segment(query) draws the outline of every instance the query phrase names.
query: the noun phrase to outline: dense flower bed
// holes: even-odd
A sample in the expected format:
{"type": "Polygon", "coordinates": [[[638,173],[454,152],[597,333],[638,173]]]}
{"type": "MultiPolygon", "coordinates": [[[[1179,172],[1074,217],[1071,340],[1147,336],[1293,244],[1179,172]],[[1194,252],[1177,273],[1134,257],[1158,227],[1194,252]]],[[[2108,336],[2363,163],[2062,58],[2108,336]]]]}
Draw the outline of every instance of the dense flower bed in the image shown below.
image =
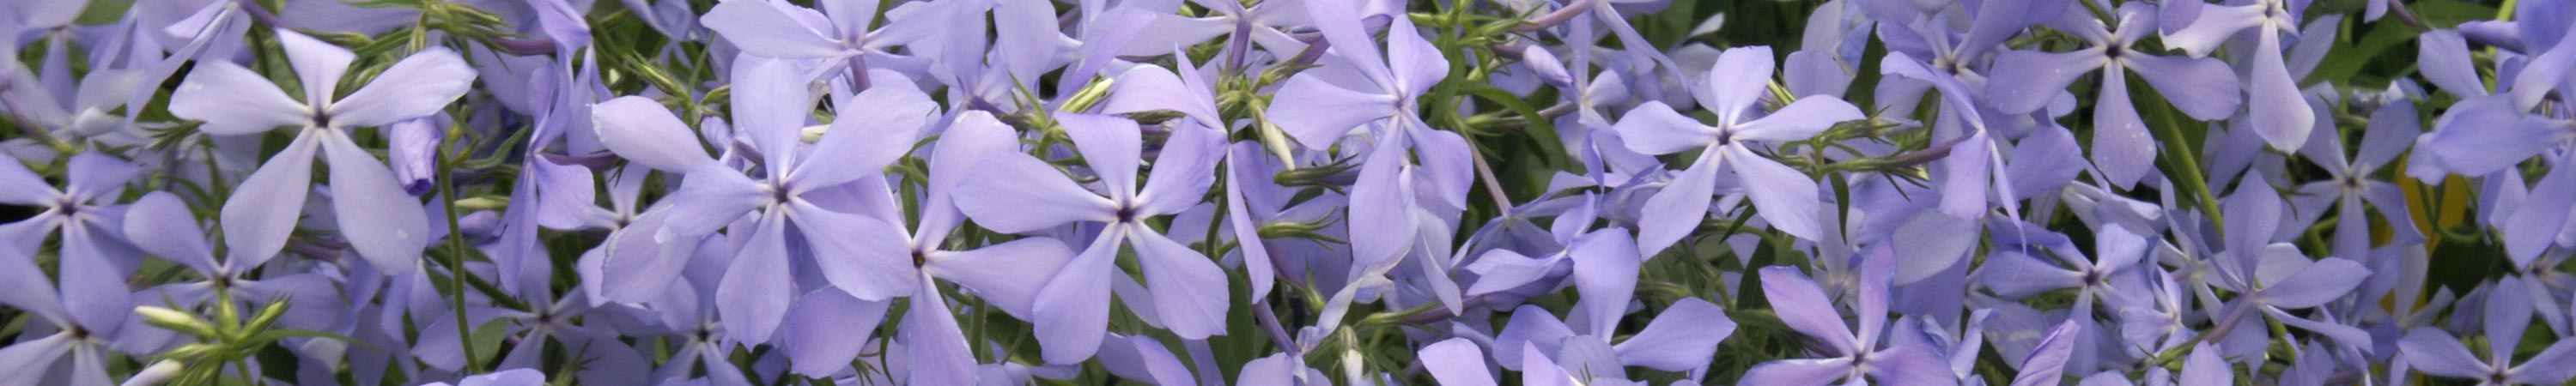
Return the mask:
{"type": "Polygon", "coordinates": [[[0,153],[0,355],[0,386],[145,384],[770,385],[806,384],[1523,385],[1704,384],[2090,385],[2563,384],[2575,375],[2576,278],[2563,272],[2576,252],[2576,0],[2329,0],[1309,0],[28,0],[2,5],[0,153]]]}

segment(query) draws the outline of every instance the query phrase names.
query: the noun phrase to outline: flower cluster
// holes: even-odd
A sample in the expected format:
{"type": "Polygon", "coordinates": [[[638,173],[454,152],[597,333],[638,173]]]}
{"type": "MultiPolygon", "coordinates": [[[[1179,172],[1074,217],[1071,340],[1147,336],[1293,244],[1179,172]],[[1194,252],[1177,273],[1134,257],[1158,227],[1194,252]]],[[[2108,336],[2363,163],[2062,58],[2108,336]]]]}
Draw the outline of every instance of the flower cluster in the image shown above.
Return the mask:
{"type": "Polygon", "coordinates": [[[1794,2],[1638,0],[30,0],[0,5],[0,180],[0,332],[0,386],[147,384],[766,385],[790,384],[1527,385],[1692,384],[2102,385],[2563,384],[2576,368],[2576,190],[2576,0],[1835,0],[1794,2]]]}

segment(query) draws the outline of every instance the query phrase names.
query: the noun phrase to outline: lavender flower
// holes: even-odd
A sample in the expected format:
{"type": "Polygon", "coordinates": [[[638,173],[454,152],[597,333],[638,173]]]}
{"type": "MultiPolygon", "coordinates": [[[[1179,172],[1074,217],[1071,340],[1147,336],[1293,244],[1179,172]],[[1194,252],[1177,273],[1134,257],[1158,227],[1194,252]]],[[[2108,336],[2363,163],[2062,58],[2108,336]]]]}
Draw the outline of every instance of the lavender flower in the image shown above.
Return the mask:
{"type": "Polygon", "coordinates": [[[1702,124],[1658,102],[1646,102],[1614,126],[1627,139],[1628,149],[1647,154],[1669,154],[1698,148],[1698,159],[1648,202],[1639,237],[1640,250],[1659,251],[1685,238],[1705,216],[1720,170],[1733,172],[1735,185],[1742,188],[1772,227],[1802,239],[1819,239],[1816,187],[1805,174],[1752,152],[1747,143],[1796,141],[1807,138],[1839,122],[1863,118],[1857,109],[1830,95],[1803,96],[1767,116],[1754,117],[1774,65],[1768,47],[1737,48],[1723,53],[1708,75],[1708,88],[1700,103],[1717,113],[1716,125],[1702,124]]]}
{"type": "Polygon", "coordinates": [[[2460,20],[2464,4],[2006,0],[1835,1],[1748,8],[1665,1],[1214,1],[868,0],[374,1],[159,0],[133,4],[74,0],[0,3],[0,121],[0,223],[0,322],[20,337],[0,349],[0,386],[142,384],[1080,384],[1237,385],[2058,384],[2112,385],[2562,383],[2576,350],[2539,341],[2576,332],[2566,261],[2576,255],[2576,118],[2567,107],[2576,88],[2576,0],[2517,0],[2504,20],[2460,20]]]}
{"type": "Polygon", "coordinates": [[[235,64],[218,61],[203,62],[171,96],[170,112],[181,117],[204,121],[203,131],[218,135],[258,134],[280,126],[298,127],[294,141],[250,176],[224,205],[225,240],[233,255],[255,263],[281,251],[298,219],[306,196],[316,146],[329,158],[335,218],[346,229],[361,230],[343,233],[360,255],[388,272],[407,272],[416,268],[420,250],[428,243],[427,221],[417,202],[404,193],[385,165],[364,152],[348,135],[355,128],[380,126],[431,115],[463,95],[475,74],[454,52],[436,46],[405,58],[356,91],[334,100],[335,90],[355,56],[347,50],[283,28],[274,32],[282,44],[304,90],[303,102],[291,99],[259,74],[235,64]]]}
{"type": "Polygon", "coordinates": [[[1188,340],[1223,334],[1226,305],[1224,274],[1207,257],[1147,226],[1146,219],[1176,213],[1198,202],[1212,180],[1211,167],[1222,148],[1212,129],[1184,126],[1174,131],[1140,190],[1134,174],[1140,160],[1141,134],[1134,121],[1108,116],[1062,113],[1055,116],[1108,193],[1106,197],[1085,189],[1043,161],[1024,155],[1002,154],[979,163],[975,173],[981,177],[963,181],[955,193],[956,205],[980,226],[1005,233],[1026,233],[1073,223],[1102,223],[1098,236],[1039,290],[1032,310],[1048,363],[1070,363],[1089,358],[1099,346],[1108,316],[1110,284],[1120,249],[1132,245],[1153,295],[1153,310],[1168,329],[1188,340]]]}
{"type": "Polygon", "coordinates": [[[1926,351],[1927,347],[1900,345],[1878,348],[1886,322],[1889,276],[1893,261],[1888,259],[1870,259],[1861,267],[1856,299],[1857,331],[1849,329],[1837,310],[1816,283],[1791,267],[1766,267],[1761,270],[1764,290],[1781,321],[1800,334],[1822,342],[1817,352],[1828,357],[1815,359],[1790,359],[1767,362],[1749,369],[1741,383],[1800,385],[1824,385],[1843,378],[1856,382],[1866,378],[1885,383],[1908,385],[1942,384],[1951,382],[1936,353],[1926,351]]]}

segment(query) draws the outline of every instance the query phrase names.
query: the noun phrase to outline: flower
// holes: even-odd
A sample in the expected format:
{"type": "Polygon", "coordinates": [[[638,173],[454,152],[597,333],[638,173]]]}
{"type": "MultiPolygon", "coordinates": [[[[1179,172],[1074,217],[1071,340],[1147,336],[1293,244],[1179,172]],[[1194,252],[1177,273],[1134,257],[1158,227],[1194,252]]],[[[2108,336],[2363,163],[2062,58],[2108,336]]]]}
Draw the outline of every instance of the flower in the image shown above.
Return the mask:
{"type": "Polygon", "coordinates": [[[978,164],[973,176],[961,182],[954,194],[957,207],[984,228],[1007,233],[1027,233],[1072,223],[1101,223],[1099,234],[1038,291],[1032,312],[1047,363],[1073,363],[1090,357],[1099,347],[1108,317],[1110,286],[1121,247],[1133,246],[1153,297],[1152,305],[1164,327],[1186,340],[1223,334],[1227,304],[1225,273],[1205,256],[1147,226],[1146,219],[1178,213],[1197,203],[1209,185],[1222,142],[1213,129],[1185,125],[1174,130],[1140,190],[1135,175],[1143,142],[1138,124],[1125,118],[1060,112],[1054,116],[1108,194],[1095,194],[1040,160],[1022,153],[999,154],[978,164]]]}
{"type": "Polygon", "coordinates": [[[317,145],[328,159],[334,212],[343,234],[365,260],[390,273],[416,270],[418,257],[428,241],[427,219],[418,201],[405,194],[387,167],[352,141],[348,133],[356,128],[380,126],[431,115],[465,94],[476,74],[454,51],[434,46],[404,58],[346,97],[332,99],[354,56],[350,51],[287,29],[274,30],[301,82],[305,98],[299,103],[269,83],[262,75],[226,61],[202,61],[170,97],[171,114],[206,122],[200,129],[214,135],[258,134],[278,127],[297,127],[294,140],[251,175],[226,201],[221,214],[226,243],[234,257],[259,261],[280,252],[297,222],[310,187],[311,169],[317,145]]]}
{"type": "Polygon", "coordinates": [[[2404,358],[2417,372],[2440,377],[2473,379],[2484,385],[2529,384],[2559,384],[2576,375],[2576,343],[2561,341],[2549,345],[2542,352],[2517,362],[2515,358],[2524,331],[2529,325],[2533,311],[2532,299],[2523,282],[2516,278],[2508,277],[2488,288],[2481,332],[2488,338],[2489,353],[2482,361],[2448,332],[2422,326],[2411,331],[2398,343],[2404,358]]]}
{"type": "Polygon", "coordinates": [[[1936,353],[1928,348],[1898,344],[1883,349],[1876,348],[1886,322],[1889,276],[1894,261],[1877,257],[1862,263],[1855,310],[1858,318],[1857,332],[1851,330],[1817,284],[1794,267],[1777,266],[1761,268],[1762,287],[1774,311],[1789,328],[1822,344],[1815,349],[1826,358],[1777,360],[1763,363],[1748,370],[1739,383],[1771,385],[1825,385],[1842,378],[1857,382],[1866,377],[1884,383],[1903,385],[1953,384],[1950,373],[1936,353]]]}
{"type": "Polygon", "coordinates": [[[2118,9],[2115,28],[2105,29],[2101,22],[2075,17],[2084,14],[2071,8],[2063,21],[2049,24],[2084,39],[2090,45],[2077,51],[2059,53],[2019,50],[2004,51],[1996,56],[1993,73],[2002,74],[2026,74],[2039,77],[2032,81],[1994,81],[1986,84],[1986,95],[2002,113],[2026,114],[2040,109],[2081,75],[2101,68],[2100,92],[2093,116],[2092,158],[2110,185],[2126,188],[2145,177],[2152,169],[2157,147],[2129,99],[2126,75],[2132,70],[2193,119],[2222,120],[2235,111],[2241,98],[2236,75],[2216,59],[2158,56],[2132,48],[2154,28],[2156,14],[2146,2],[2128,2],[2118,9]]]}
{"type": "MultiPolygon", "coordinates": [[[[883,85],[839,102],[841,115],[810,152],[799,149],[806,107],[814,100],[792,62],[746,57],[736,68],[735,118],[759,152],[764,178],[757,181],[704,155],[677,119],[650,100],[625,96],[594,108],[603,143],[620,156],[665,172],[684,171],[687,180],[656,231],[627,233],[626,237],[651,237],[655,243],[688,245],[748,214],[758,219],[734,230],[734,237],[748,238],[728,267],[717,291],[717,307],[731,337],[745,343],[768,342],[800,292],[792,279],[788,234],[791,226],[808,240],[804,245],[823,277],[842,291],[865,302],[909,294],[918,282],[902,268],[910,262],[903,251],[866,248],[872,244],[829,232],[854,229],[869,217],[828,208],[817,199],[836,187],[881,174],[885,166],[903,155],[937,107],[909,85],[883,85]]],[[[666,252],[644,264],[662,266],[616,281],[665,282],[679,271],[666,252]]],[[[612,256],[609,265],[627,265],[612,256]]]]}
{"type": "Polygon", "coordinates": [[[1701,103],[1718,116],[1714,125],[1702,124],[1659,102],[1646,102],[1621,119],[1613,128],[1622,134],[1629,149],[1646,154],[1668,154],[1697,149],[1701,155],[1646,204],[1639,237],[1640,250],[1658,252],[1690,235],[1706,215],[1720,171],[1733,171],[1734,185],[1742,187],[1762,216],[1776,229],[1802,239],[1815,240],[1821,237],[1815,181],[1785,165],[1753,153],[1748,143],[1804,140],[1840,122],[1863,118],[1858,109],[1830,95],[1803,96],[1774,112],[1757,117],[1754,108],[1762,99],[1774,67],[1768,46],[1739,47],[1722,53],[1708,76],[1701,103]]]}

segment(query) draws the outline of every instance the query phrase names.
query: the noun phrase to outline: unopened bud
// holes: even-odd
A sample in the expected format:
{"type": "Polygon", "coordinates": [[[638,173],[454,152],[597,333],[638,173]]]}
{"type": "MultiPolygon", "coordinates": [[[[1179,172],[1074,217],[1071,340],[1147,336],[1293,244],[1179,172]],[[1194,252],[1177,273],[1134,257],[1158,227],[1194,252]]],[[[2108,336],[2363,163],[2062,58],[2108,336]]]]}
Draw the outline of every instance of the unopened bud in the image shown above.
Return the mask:
{"type": "Polygon", "coordinates": [[[135,312],[145,318],[147,324],[177,332],[203,337],[215,336],[215,330],[213,325],[189,313],[167,308],[151,306],[141,306],[136,308],[135,312]]]}

